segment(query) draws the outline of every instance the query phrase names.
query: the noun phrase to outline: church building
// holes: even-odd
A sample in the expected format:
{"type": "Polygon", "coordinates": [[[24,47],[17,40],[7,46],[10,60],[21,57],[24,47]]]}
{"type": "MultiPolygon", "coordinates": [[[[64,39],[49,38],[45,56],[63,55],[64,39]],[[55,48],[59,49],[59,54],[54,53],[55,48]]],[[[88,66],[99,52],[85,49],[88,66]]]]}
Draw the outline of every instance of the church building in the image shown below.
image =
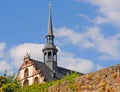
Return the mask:
{"type": "Polygon", "coordinates": [[[57,66],[57,56],[58,50],[55,45],[54,42],[54,41],[55,36],[53,32],[52,22],[51,5],[50,3],[49,6],[49,12],[48,27],[48,31],[46,36],[46,40],[47,42],[44,47],[42,51],[43,51],[43,55],[44,57],[43,61],[41,61],[35,60],[30,57],[29,53],[27,53],[22,64],[19,69],[17,78],[18,80],[21,84],[21,86],[30,85],[34,84],[43,83],[49,81],[61,79],[63,76],[67,76],[66,75],[71,73],[75,71],[73,71],[65,68],[63,68],[59,66],[57,66]]]}

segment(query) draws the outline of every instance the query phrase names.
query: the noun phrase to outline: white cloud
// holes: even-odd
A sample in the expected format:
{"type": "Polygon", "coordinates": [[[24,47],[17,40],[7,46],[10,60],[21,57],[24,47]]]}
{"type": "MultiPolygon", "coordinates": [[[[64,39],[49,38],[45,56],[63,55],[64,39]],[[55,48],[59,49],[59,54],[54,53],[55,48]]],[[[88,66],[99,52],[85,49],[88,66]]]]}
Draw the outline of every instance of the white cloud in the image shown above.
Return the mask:
{"type": "Polygon", "coordinates": [[[88,21],[89,22],[93,22],[93,20],[91,19],[86,15],[82,13],[81,12],[78,16],[82,17],[88,21]]]}
{"type": "Polygon", "coordinates": [[[4,72],[6,70],[10,70],[11,69],[9,64],[7,63],[9,62],[4,61],[0,61],[0,72],[4,72]]]}
{"type": "Polygon", "coordinates": [[[99,24],[103,24],[109,21],[108,20],[106,17],[101,16],[97,16],[91,21],[94,23],[96,24],[94,25],[99,24]]]}
{"type": "Polygon", "coordinates": [[[12,64],[15,68],[19,68],[20,66],[23,62],[24,57],[28,51],[29,54],[30,53],[31,58],[34,59],[41,61],[44,61],[42,60],[43,56],[42,50],[44,46],[44,44],[40,44],[30,43],[23,43],[25,44],[21,44],[15,47],[13,47],[10,51],[10,57],[12,60],[12,64]]]}
{"type": "Polygon", "coordinates": [[[0,42],[0,57],[3,57],[4,55],[4,50],[6,46],[7,45],[3,42],[0,42]]]}
{"type": "Polygon", "coordinates": [[[94,44],[94,48],[98,48],[97,49],[101,54],[103,56],[108,56],[105,58],[100,58],[103,59],[119,59],[120,57],[119,58],[120,52],[120,39],[119,41],[120,35],[117,34],[117,35],[110,36],[106,37],[101,33],[99,28],[98,27],[94,27],[92,28],[88,28],[88,30],[86,34],[88,38],[89,36],[92,40],[94,44]]]}
{"type": "Polygon", "coordinates": [[[58,65],[63,67],[66,68],[76,71],[84,73],[87,73],[93,71],[95,66],[93,62],[91,60],[80,58],[75,58],[74,54],[73,53],[69,53],[61,51],[59,55],[58,56],[58,65]]]}
{"type": "MultiPolygon", "coordinates": [[[[11,58],[11,67],[14,69],[18,69],[23,62],[23,59],[27,52],[30,53],[32,59],[37,59],[35,60],[43,61],[43,55],[42,50],[44,46],[44,44],[40,44],[28,43],[23,43],[25,44],[21,44],[16,46],[11,49],[9,55],[10,53],[9,58],[11,58]]],[[[68,53],[61,51],[59,47],[56,47],[59,49],[58,58],[59,58],[58,61],[59,66],[62,66],[66,68],[80,72],[87,73],[93,71],[94,67],[94,65],[92,61],[85,59],[79,58],[75,58],[73,53],[68,53]]],[[[10,67],[8,66],[7,70],[10,67]]],[[[5,65],[7,65],[9,64],[6,62],[7,64],[5,65]]]]}
{"type": "MultiPolygon", "coordinates": [[[[44,46],[44,44],[27,43],[21,44],[20,44],[14,47],[9,50],[9,53],[6,53],[6,55],[7,57],[8,55],[7,60],[1,60],[0,63],[0,72],[2,72],[3,73],[6,69],[10,75],[11,74],[15,72],[15,68],[16,69],[18,70],[20,66],[23,62],[24,57],[28,51],[28,53],[30,53],[32,59],[37,59],[35,60],[43,61],[43,55],[42,50],[44,46]],[[9,59],[10,61],[8,64],[9,59]]],[[[61,50],[58,46],[57,48],[59,49],[58,58],[58,65],[62,67],[63,67],[76,71],[84,73],[92,72],[90,71],[97,70],[95,69],[96,65],[90,60],[81,58],[76,58],[73,53],[69,53],[62,51],[61,50]]]]}
{"type": "Polygon", "coordinates": [[[2,42],[0,42],[0,73],[6,72],[4,71],[6,70],[10,70],[10,66],[6,61],[6,60],[1,59],[4,58],[5,51],[6,43],[2,42]]]}
{"type": "Polygon", "coordinates": [[[99,13],[96,17],[95,15],[94,22],[96,24],[111,23],[114,25],[119,27],[120,25],[120,15],[119,17],[120,13],[120,0],[77,0],[75,1],[84,2],[88,2],[93,5],[96,6],[100,7],[99,8],[97,12],[99,12],[99,13]]]}
{"type": "Polygon", "coordinates": [[[66,40],[63,42],[69,42],[69,41],[73,43],[75,45],[81,41],[84,35],[83,35],[79,33],[77,33],[72,30],[65,27],[57,29],[55,29],[56,34],[55,32],[56,37],[66,37],[62,39],[66,40]]]}
{"type": "Polygon", "coordinates": [[[37,59],[35,60],[43,61],[42,58],[43,60],[43,55],[42,50],[44,46],[44,44],[27,43],[21,44],[14,47],[8,50],[9,51],[6,51],[10,53],[6,53],[4,51],[6,44],[4,43],[0,43],[0,58],[1,56],[0,63],[0,73],[3,73],[6,69],[8,72],[8,74],[11,74],[15,72],[15,69],[19,69],[20,66],[23,62],[24,57],[28,51],[28,53],[30,53],[32,59],[37,59]],[[5,57],[4,54],[4,52],[5,53],[5,57]]]}
{"type": "MultiPolygon", "coordinates": [[[[77,0],[75,1],[88,3],[94,6],[97,6],[97,11],[95,12],[99,13],[92,19],[90,20],[92,20],[94,24],[95,25],[92,27],[90,27],[89,26],[88,31],[87,35],[85,32],[86,36],[91,38],[93,42],[92,41],[93,45],[91,45],[95,48],[96,47],[99,53],[100,51],[101,55],[99,58],[100,59],[115,59],[119,60],[120,59],[119,55],[120,57],[120,30],[119,32],[120,24],[120,0],[77,0]],[[116,34],[111,34],[111,36],[106,37],[99,31],[105,31],[104,28],[103,28],[98,24],[105,24],[109,26],[107,27],[112,26],[113,26],[117,29],[115,30],[111,30],[114,31],[118,31],[118,33],[116,34]],[[99,26],[100,27],[96,27],[100,29],[97,29],[94,27],[95,26],[99,26]],[[100,33],[94,33],[98,31],[100,33]],[[108,25],[111,24],[113,25],[108,25]],[[118,28],[115,27],[117,26],[118,28]]],[[[85,14],[84,17],[86,16],[85,14]]],[[[88,16],[89,18],[89,15],[88,16]]],[[[109,28],[108,29],[109,31],[109,28]]]]}
{"type": "Polygon", "coordinates": [[[90,0],[91,3],[95,5],[97,5],[101,8],[99,9],[100,13],[104,16],[100,16],[105,19],[105,17],[108,21],[109,22],[113,23],[114,25],[118,25],[119,27],[120,23],[120,15],[119,17],[120,13],[120,1],[118,0],[96,0],[98,1],[94,0],[90,0]]]}
{"type": "Polygon", "coordinates": [[[64,27],[64,28],[55,29],[56,34],[58,38],[63,39],[69,39],[67,43],[71,43],[76,46],[79,46],[81,49],[81,47],[89,49],[93,48],[101,54],[102,55],[98,57],[101,59],[120,59],[120,34],[118,34],[106,37],[101,33],[101,31],[100,27],[96,26],[93,27],[89,28],[88,28],[86,32],[82,33],[75,32],[75,31],[64,27]]]}

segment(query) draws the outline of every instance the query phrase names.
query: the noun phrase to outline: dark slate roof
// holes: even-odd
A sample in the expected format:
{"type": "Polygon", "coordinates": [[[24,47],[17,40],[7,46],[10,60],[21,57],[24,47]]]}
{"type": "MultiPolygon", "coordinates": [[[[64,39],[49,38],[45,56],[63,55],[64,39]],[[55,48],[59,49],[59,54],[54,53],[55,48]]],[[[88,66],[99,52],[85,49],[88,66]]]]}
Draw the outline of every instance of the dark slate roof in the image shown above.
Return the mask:
{"type": "Polygon", "coordinates": [[[54,44],[50,44],[49,43],[45,44],[44,50],[45,49],[55,49],[56,51],[56,46],[54,44]]]}
{"type": "Polygon", "coordinates": [[[42,62],[36,60],[32,60],[32,61],[35,66],[36,70],[37,70],[41,73],[42,73],[45,79],[45,81],[54,80],[56,79],[53,77],[52,76],[52,71],[42,62]]]}
{"type": "Polygon", "coordinates": [[[53,36],[54,37],[52,26],[52,21],[51,10],[49,14],[48,25],[48,31],[47,36],[53,36]]]}
{"type": "Polygon", "coordinates": [[[77,74],[83,75],[84,73],[77,72],[72,70],[61,67],[58,66],[57,69],[58,67],[58,72],[63,75],[74,73],[79,73],[77,74]]]}
{"type": "MultiPolygon", "coordinates": [[[[57,72],[52,71],[49,67],[46,66],[44,62],[42,62],[35,60],[31,59],[31,60],[35,66],[36,70],[37,70],[41,73],[43,74],[45,81],[49,81],[61,79],[64,75],[65,77],[67,73],[68,74],[75,72],[76,71],[74,71],[60,67],[57,67],[58,72],[57,70],[57,72]]],[[[81,74],[82,74],[82,73],[81,72],[81,74]]]]}

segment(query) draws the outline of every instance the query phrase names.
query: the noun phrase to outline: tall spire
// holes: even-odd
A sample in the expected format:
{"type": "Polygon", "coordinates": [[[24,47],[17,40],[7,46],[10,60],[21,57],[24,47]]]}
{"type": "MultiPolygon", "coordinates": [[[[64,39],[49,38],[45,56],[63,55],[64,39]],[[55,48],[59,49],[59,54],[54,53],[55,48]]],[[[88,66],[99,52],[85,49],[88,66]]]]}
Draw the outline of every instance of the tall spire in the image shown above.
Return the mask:
{"type": "Polygon", "coordinates": [[[51,15],[52,7],[52,5],[50,1],[49,6],[49,13],[48,26],[48,31],[47,36],[53,36],[54,37],[52,26],[52,15],[51,17],[52,13],[51,15]]]}
{"type": "Polygon", "coordinates": [[[49,13],[48,26],[48,31],[46,37],[47,42],[44,47],[43,51],[44,55],[44,63],[53,71],[57,71],[57,54],[58,50],[54,44],[54,36],[52,26],[52,18],[51,14],[52,16],[51,11],[52,7],[50,6],[52,6],[50,2],[49,5],[49,13]]]}

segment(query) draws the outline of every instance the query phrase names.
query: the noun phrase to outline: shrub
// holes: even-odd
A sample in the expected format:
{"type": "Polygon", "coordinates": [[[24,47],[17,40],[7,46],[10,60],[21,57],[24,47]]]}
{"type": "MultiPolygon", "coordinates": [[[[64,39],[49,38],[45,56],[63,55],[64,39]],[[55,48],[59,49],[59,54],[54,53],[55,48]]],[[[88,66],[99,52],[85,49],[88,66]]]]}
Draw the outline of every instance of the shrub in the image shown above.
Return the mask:
{"type": "Polygon", "coordinates": [[[115,78],[117,77],[117,72],[116,72],[112,74],[112,77],[115,78]]]}

